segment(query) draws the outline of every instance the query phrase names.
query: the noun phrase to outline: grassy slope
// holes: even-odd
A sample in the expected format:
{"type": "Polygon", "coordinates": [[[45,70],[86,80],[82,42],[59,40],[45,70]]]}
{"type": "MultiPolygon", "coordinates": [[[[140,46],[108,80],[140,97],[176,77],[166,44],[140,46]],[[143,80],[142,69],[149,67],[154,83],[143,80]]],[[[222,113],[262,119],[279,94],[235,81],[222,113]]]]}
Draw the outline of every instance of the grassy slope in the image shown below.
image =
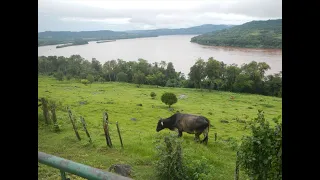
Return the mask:
{"type": "MultiPolygon", "coordinates": [[[[247,114],[248,119],[256,117],[258,107],[265,110],[265,118],[270,119],[282,114],[282,106],[280,98],[212,91],[208,92],[191,89],[156,88],[149,86],[138,88],[133,84],[115,83],[94,84],[86,86],[76,82],[59,82],[49,77],[39,77],[38,93],[40,97],[47,97],[61,102],[63,106],[57,109],[57,118],[61,129],[61,133],[54,133],[51,128],[44,126],[42,112],[39,107],[38,150],[44,152],[55,155],[98,168],[106,170],[114,163],[126,163],[133,166],[134,174],[134,179],[153,179],[154,150],[156,137],[168,134],[170,130],[164,130],[159,133],[155,131],[157,122],[160,117],[168,117],[172,114],[160,99],[161,94],[166,91],[174,92],[178,96],[184,93],[188,98],[179,100],[177,104],[173,105],[173,109],[189,113],[203,115],[209,118],[214,127],[210,129],[208,147],[193,143],[193,135],[183,133],[183,151],[194,157],[204,156],[215,166],[215,179],[232,179],[234,174],[235,160],[235,153],[228,142],[223,141],[230,137],[238,140],[246,133],[243,129],[244,124],[236,122],[233,118],[238,117],[243,120],[247,114]],[[78,122],[80,114],[85,118],[89,132],[93,140],[93,144],[89,144],[88,139],[77,121],[82,142],[77,141],[65,108],[68,104],[78,122]],[[112,141],[115,148],[111,149],[107,148],[102,127],[102,113],[105,109],[109,113],[110,129],[112,141]],[[121,131],[125,150],[121,150],[115,123],[118,120],[121,131]],[[155,100],[151,99],[150,94],[153,90],[157,95],[155,100]],[[218,141],[214,142],[214,132],[218,132],[218,141]],[[228,124],[220,123],[221,119],[230,120],[228,124]],[[79,101],[87,101],[86,105],[81,105],[79,101]],[[231,101],[229,96],[234,96],[235,100],[231,101]],[[140,103],[144,105],[141,107],[136,105],[140,103]],[[136,117],[136,121],[129,120],[136,117]],[[106,102],[115,102],[110,105],[106,102]]],[[[39,179],[59,179],[59,171],[39,163],[39,179]]],[[[241,177],[244,174],[240,172],[241,177]]]]}

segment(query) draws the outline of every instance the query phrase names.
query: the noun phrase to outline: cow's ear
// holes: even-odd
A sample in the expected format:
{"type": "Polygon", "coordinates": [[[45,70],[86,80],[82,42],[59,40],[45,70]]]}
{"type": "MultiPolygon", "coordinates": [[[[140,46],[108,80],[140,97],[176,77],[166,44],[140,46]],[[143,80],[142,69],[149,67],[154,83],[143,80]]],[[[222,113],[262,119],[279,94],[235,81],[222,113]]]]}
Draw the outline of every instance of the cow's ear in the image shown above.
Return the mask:
{"type": "Polygon", "coordinates": [[[163,121],[161,121],[161,125],[163,126],[163,121]]]}

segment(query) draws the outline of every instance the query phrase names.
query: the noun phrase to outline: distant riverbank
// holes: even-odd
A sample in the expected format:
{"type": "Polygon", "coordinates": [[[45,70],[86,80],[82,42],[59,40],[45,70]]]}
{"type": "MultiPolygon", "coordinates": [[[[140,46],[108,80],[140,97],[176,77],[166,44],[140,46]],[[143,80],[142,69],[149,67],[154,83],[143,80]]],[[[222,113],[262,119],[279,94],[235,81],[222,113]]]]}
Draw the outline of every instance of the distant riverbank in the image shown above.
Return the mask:
{"type": "Polygon", "coordinates": [[[55,47],[58,48],[62,48],[66,47],[71,46],[83,45],[88,44],[88,41],[80,40],[82,41],[76,41],[72,43],[65,44],[57,46],[55,47]]]}
{"type": "Polygon", "coordinates": [[[117,41],[115,40],[101,40],[103,41],[98,41],[95,43],[101,43],[110,42],[117,41]]]}

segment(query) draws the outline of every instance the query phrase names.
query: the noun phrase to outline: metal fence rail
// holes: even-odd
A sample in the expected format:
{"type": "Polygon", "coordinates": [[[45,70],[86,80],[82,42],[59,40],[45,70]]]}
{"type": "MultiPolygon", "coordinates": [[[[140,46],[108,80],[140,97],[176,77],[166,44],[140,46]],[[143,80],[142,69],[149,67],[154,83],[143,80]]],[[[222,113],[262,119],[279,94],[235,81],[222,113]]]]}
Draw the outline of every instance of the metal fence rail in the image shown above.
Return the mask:
{"type": "Polygon", "coordinates": [[[62,158],[48,154],[42,152],[38,152],[38,161],[43,164],[59,169],[61,173],[61,176],[62,180],[66,180],[65,172],[67,172],[87,179],[92,180],[130,180],[132,179],[122,176],[108,172],[82,164],[75,162],[62,158]]]}

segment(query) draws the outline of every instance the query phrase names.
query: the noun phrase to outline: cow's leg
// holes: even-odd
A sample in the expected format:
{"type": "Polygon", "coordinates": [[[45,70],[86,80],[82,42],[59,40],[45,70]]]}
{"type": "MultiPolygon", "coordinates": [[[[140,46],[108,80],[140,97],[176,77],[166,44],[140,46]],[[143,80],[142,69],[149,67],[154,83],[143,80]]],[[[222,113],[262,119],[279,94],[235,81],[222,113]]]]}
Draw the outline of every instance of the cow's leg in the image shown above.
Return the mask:
{"type": "Polygon", "coordinates": [[[178,137],[182,137],[182,131],[178,130],[178,137]]]}
{"type": "Polygon", "coordinates": [[[200,137],[201,133],[197,133],[199,132],[195,133],[195,138],[193,139],[197,142],[201,141],[200,140],[200,137]]]}

